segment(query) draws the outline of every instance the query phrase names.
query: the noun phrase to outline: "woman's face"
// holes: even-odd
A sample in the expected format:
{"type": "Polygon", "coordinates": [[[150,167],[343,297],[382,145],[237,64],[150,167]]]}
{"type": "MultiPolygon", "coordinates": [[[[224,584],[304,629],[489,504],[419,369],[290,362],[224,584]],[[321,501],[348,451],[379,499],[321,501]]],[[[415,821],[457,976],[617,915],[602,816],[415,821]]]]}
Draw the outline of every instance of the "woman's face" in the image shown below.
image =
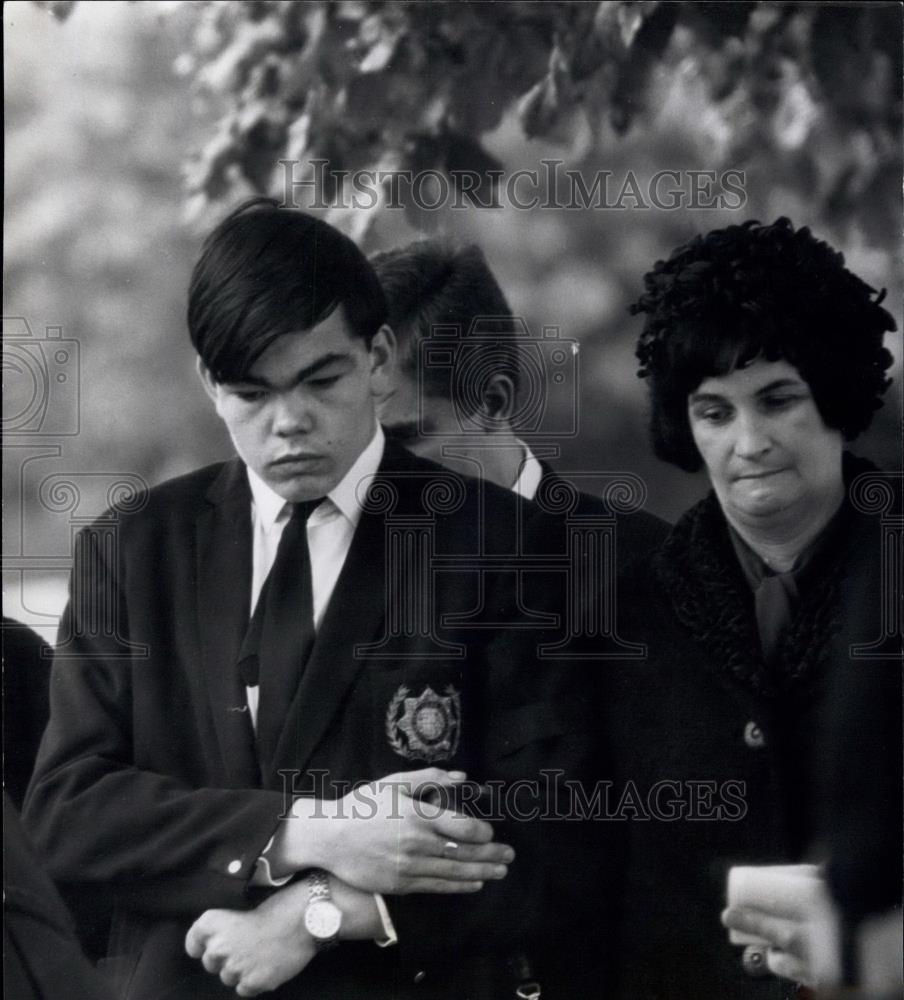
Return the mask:
{"type": "Polygon", "coordinates": [[[729,518],[760,525],[774,517],[784,520],[798,512],[802,518],[813,511],[839,502],[844,493],[841,466],[842,438],[840,432],[825,425],[808,386],[795,367],[784,360],[770,361],[759,359],[724,376],[706,378],[688,398],[688,411],[691,430],[719,501],[729,518]]]}

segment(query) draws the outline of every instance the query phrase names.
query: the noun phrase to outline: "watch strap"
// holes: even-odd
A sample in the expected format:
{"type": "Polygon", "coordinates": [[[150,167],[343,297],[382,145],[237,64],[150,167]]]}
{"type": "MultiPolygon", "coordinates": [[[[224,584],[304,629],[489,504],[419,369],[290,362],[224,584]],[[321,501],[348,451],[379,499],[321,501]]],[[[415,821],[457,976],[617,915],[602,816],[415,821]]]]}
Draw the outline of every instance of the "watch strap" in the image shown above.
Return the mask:
{"type": "MultiPolygon", "coordinates": [[[[308,873],[306,880],[308,891],[308,899],[306,909],[317,903],[326,903],[335,908],[330,890],[328,873],[321,869],[311,869],[308,873]]],[[[324,938],[311,935],[318,952],[332,948],[340,942],[338,932],[331,937],[324,938]]]]}

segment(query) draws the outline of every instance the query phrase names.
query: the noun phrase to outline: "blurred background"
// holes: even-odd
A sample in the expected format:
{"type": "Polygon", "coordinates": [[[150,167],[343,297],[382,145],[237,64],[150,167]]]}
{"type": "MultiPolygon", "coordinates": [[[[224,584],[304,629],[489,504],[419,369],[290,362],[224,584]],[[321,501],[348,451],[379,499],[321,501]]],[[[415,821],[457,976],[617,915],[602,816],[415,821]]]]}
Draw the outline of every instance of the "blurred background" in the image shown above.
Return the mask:
{"type": "MultiPolygon", "coordinates": [[[[72,534],[120,495],[228,456],[232,451],[195,375],[184,319],[188,276],[203,235],[234,203],[257,189],[284,196],[285,158],[297,161],[297,178],[309,177],[311,158],[326,158],[331,168],[501,172],[497,208],[445,203],[429,212],[409,197],[393,208],[382,191],[372,209],[320,209],[371,252],[432,233],[480,243],[516,313],[537,337],[546,326],[580,343],[578,434],[561,439],[560,469],[627,470],[644,477],[649,509],[672,520],[705,490],[705,482],[655,461],[647,446],[645,400],[632,351],[641,323],[627,314],[646,270],[694,233],[752,218],[769,221],[786,214],[844,252],[849,267],[875,288],[888,288],[888,307],[901,325],[901,9],[897,4],[549,3],[132,3],[5,3],[4,518],[4,610],[51,639],[63,604],[72,534]],[[599,172],[609,173],[606,189],[567,208],[568,184],[553,198],[546,185],[550,160],[581,174],[590,191],[599,172]],[[505,197],[504,182],[517,171],[537,171],[517,191],[537,206],[521,210],[505,197]],[[679,192],[676,208],[656,207],[650,185],[658,171],[679,172],[658,190],[679,192]],[[692,171],[704,171],[704,197],[691,204],[692,171]]],[[[895,383],[873,428],[855,449],[887,468],[901,468],[901,332],[890,337],[895,383]]],[[[495,197],[491,179],[478,190],[483,202],[495,197]]]]}

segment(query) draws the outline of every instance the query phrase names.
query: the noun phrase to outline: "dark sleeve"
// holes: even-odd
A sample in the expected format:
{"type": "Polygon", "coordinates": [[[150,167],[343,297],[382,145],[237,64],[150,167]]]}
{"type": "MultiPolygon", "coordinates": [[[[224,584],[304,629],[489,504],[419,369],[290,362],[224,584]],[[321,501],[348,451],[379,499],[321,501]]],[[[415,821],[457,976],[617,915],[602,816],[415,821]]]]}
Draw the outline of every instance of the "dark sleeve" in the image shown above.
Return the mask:
{"type": "Polygon", "coordinates": [[[818,836],[828,849],[827,881],[845,916],[852,924],[901,905],[902,865],[902,684],[900,620],[900,586],[894,575],[900,568],[900,528],[880,525],[878,516],[860,517],[843,579],[840,584],[838,631],[830,643],[829,668],[818,734],[818,836]]]}
{"type": "Polygon", "coordinates": [[[3,679],[4,786],[17,809],[21,809],[35,762],[41,737],[49,716],[49,693],[50,655],[49,648],[45,659],[45,643],[37,634],[22,624],[4,616],[2,636],[3,679]]]}
{"type": "Polygon", "coordinates": [[[3,934],[4,994],[17,1000],[56,1000],[62,996],[73,1000],[107,1000],[112,998],[100,976],[80,950],[70,917],[52,882],[43,871],[25,836],[17,813],[4,792],[4,923],[3,934]]]}
{"type": "MultiPolygon", "coordinates": [[[[155,912],[196,913],[208,908],[245,906],[245,890],[256,860],[276,828],[284,804],[279,793],[253,789],[199,788],[172,775],[141,769],[134,764],[132,743],[133,689],[137,671],[154,669],[154,661],[132,659],[128,645],[128,614],[119,580],[123,567],[104,557],[96,534],[88,530],[77,540],[69,602],[62,619],[60,635],[68,637],[65,659],[55,661],[51,677],[50,716],[25,804],[25,824],[51,875],[59,882],[103,884],[128,896],[131,907],[147,906],[155,912]]],[[[184,706],[173,706],[173,719],[186,720],[184,706]]],[[[160,718],[162,740],[169,720],[160,718]]]]}

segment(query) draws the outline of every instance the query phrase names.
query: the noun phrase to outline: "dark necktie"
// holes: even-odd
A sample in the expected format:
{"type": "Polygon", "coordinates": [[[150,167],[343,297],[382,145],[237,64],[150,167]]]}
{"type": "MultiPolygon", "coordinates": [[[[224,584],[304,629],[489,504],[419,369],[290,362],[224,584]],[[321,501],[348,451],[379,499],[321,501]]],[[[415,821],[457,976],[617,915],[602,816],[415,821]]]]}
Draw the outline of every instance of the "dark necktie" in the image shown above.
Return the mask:
{"type": "Polygon", "coordinates": [[[306,528],[308,517],[323,500],[321,499],[294,504],[292,514],[282,533],[275,560],[263,587],[245,637],[239,659],[239,670],[246,686],[260,685],[257,722],[257,741],[262,773],[266,774],[273,761],[280,734],[314,641],[313,599],[311,567],[306,528]]]}

